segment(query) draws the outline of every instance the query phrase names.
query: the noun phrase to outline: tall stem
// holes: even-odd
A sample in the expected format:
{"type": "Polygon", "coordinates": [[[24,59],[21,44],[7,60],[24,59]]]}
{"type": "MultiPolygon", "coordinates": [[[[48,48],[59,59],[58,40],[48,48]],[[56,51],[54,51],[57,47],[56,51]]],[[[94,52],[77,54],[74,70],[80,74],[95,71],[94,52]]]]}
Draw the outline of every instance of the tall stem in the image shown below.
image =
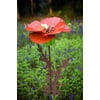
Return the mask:
{"type": "Polygon", "coordinates": [[[50,77],[49,75],[50,79],[50,89],[52,93],[52,71],[51,67],[52,69],[51,59],[51,55],[50,46],[48,46],[49,59],[49,65],[50,63],[49,68],[50,73],[49,71],[49,73],[50,77]]]}
{"type": "Polygon", "coordinates": [[[48,46],[49,58],[50,63],[51,61],[51,57],[50,46],[48,46]]]}
{"type": "Polygon", "coordinates": [[[42,48],[39,44],[37,44],[38,48],[38,50],[41,54],[41,57],[40,57],[42,61],[46,62],[46,65],[48,72],[49,86],[49,92],[51,95],[52,91],[52,83],[53,85],[52,80],[52,73],[53,75],[52,70],[52,66],[51,57],[51,53],[50,46],[48,46],[48,53],[49,57],[47,59],[46,54],[43,53],[42,48]]]}

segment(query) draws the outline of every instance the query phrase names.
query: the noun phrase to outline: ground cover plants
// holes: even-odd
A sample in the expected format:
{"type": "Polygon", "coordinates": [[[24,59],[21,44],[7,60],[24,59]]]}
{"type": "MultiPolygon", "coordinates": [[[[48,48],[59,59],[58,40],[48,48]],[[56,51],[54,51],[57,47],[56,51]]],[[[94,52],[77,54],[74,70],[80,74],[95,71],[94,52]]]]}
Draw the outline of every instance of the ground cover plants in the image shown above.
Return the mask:
{"type": "MultiPolygon", "coordinates": [[[[80,20],[69,20],[65,19],[65,21],[70,28],[72,30],[68,33],[63,33],[58,35],[55,39],[55,43],[51,45],[51,60],[53,64],[53,70],[56,70],[65,58],[68,59],[70,59],[68,64],[67,67],[62,68],[61,71],[61,76],[57,83],[61,84],[57,87],[57,90],[61,91],[61,93],[54,96],[52,95],[45,96],[43,92],[44,88],[43,88],[47,83],[47,76],[48,72],[46,68],[46,64],[40,60],[39,60],[41,55],[39,51],[38,52],[38,47],[35,43],[31,42],[27,35],[29,34],[25,29],[25,27],[28,25],[25,23],[18,23],[17,26],[17,44],[18,48],[17,53],[17,77],[17,84],[18,100],[82,100],[83,98],[83,30],[82,21],[80,20]]],[[[40,46],[45,50],[43,52],[47,51],[47,45],[45,44],[40,46]]]]}

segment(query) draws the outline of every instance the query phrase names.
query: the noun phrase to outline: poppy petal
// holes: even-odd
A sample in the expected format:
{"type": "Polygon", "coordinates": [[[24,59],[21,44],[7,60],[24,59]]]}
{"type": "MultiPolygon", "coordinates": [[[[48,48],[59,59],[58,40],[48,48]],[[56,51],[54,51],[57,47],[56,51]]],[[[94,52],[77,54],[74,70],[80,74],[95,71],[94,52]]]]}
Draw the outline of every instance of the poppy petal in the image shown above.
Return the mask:
{"type": "Polygon", "coordinates": [[[60,31],[69,32],[71,30],[69,28],[64,21],[64,20],[61,19],[57,25],[55,27],[55,31],[60,30],[60,31]]]}
{"type": "Polygon", "coordinates": [[[41,44],[51,41],[55,36],[56,35],[51,35],[47,36],[49,35],[44,35],[43,33],[33,32],[29,34],[29,37],[31,41],[37,43],[37,44],[41,44]]]}
{"type": "Polygon", "coordinates": [[[54,18],[47,18],[41,21],[41,23],[44,23],[52,27],[54,27],[54,31],[53,31],[47,34],[49,35],[60,34],[58,33],[65,32],[70,32],[70,30],[68,26],[64,23],[64,19],[63,21],[62,19],[57,17],[52,17],[54,18]]]}
{"type": "Polygon", "coordinates": [[[43,24],[46,24],[52,27],[55,27],[61,20],[61,18],[57,17],[50,17],[52,18],[48,18],[41,20],[42,25],[43,24]]]}
{"type": "Polygon", "coordinates": [[[69,27],[66,25],[65,25],[63,33],[64,32],[70,32],[71,31],[69,27]]]}
{"type": "Polygon", "coordinates": [[[60,34],[58,33],[65,32],[70,32],[70,31],[69,27],[65,24],[61,24],[63,25],[57,25],[57,26],[53,32],[47,34],[49,35],[60,34]]]}
{"type": "Polygon", "coordinates": [[[57,24],[59,25],[56,25],[54,33],[56,33],[67,32],[71,32],[70,31],[69,27],[65,24],[63,20],[62,20],[57,24]]]}
{"type": "Polygon", "coordinates": [[[32,32],[41,32],[43,29],[43,27],[42,27],[40,22],[38,21],[34,21],[26,27],[26,30],[32,32]]]}

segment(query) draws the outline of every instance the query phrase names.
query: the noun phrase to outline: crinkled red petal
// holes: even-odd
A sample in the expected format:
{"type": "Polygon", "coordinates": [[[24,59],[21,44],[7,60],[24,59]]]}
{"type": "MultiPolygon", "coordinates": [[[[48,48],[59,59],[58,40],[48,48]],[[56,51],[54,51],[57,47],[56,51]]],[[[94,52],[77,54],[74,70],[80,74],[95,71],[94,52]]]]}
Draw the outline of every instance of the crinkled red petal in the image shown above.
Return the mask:
{"type": "Polygon", "coordinates": [[[32,32],[41,32],[43,29],[43,27],[41,27],[41,23],[38,21],[34,21],[26,27],[26,30],[32,32]]]}
{"type": "Polygon", "coordinates": [[[56,36],[54,35],[45,35],[42,33],[34,32],[36,33],[33,32],[29,34],[29,37],[31,41],[37,43],[38,44],[42,44],[50,41],[56,36]]]}
{"type": "Polygon", "coordinates": [[[67,32],[71,32],[70,31],[69,27],[65,24],[63,20],[62,20],[56,25],[54,33],[56,33],[67,32]]]}
{"type": "Polygon", "coordinates": [[[52,31],[49,33],[47,34],[49,35],[60,34],[58,33],[65,32],[70,32],[70,29],[69,28],[64,22],[61,18],[57,17],[53,17],[51,18],[47,18],[41,21],[41,23],[46,24],[47,24],[52,27],[54,27],[54,31],[52,31]]]}

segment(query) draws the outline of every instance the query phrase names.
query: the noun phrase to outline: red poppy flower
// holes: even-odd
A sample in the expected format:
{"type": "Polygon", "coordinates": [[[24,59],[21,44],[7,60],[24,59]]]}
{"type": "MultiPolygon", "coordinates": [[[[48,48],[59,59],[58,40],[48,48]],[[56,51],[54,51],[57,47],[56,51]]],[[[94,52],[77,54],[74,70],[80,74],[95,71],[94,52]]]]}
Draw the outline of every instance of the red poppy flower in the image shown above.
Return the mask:
{"type": "Polygon", "coordinates": [[[70,32],[70,29],[69,28],[64,22],[61,18],[57,17],[50,17],[52,18],[47,18],[40,21],[40,22],[36,20],[37,21],[34,21],[26,27],[26,30],[30,32],[29,37],[31,41],[36,43],[41,44],[51,41],[55,36],[55,35],[60,33],[63,32],[70,32]]]}

